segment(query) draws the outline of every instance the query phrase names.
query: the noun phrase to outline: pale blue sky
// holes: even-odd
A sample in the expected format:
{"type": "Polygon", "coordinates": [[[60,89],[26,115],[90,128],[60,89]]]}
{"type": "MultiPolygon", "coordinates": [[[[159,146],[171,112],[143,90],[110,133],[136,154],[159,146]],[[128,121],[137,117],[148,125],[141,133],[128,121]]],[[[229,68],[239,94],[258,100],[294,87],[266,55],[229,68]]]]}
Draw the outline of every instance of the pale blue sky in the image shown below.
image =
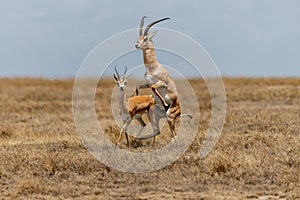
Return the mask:
{"type": "MultiPolygon", "coordinates": [[[[72,0],[46,1],[34,0],[0,0],[0,77],[25,76],[40,76],[53,78],[58,77],[73,77],[86,56],[94,47],[107,38],[122,31],[139,27],[140,18],[145,15],[149,17],[147,22],[167,16],[173,19],[156,26],[176,30],[187,34],[203,46],[211,56],[217,65],[222,75],[233,76],[300,76],[299,56],[300,48],[300,1],[293,0],[182,0],[120,1],[72,0]]],[[[142,59],[139,52],[137,59],[142,59]]]]}

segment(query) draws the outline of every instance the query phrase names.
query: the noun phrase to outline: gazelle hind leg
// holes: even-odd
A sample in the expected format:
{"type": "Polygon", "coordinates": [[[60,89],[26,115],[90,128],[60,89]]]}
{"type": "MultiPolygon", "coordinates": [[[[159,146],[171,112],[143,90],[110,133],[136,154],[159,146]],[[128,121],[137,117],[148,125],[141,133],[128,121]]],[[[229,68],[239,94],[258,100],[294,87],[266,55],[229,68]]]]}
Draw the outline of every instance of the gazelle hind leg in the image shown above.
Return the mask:
{"type": "Polygon", "coordinates": [[[127,145],[129,148],[130,144],[130,143],[127,131],[125,131],[125,134],[127,142],[127,145]]]}
{"type": "Polygon", "coordinates": [[[157,111],[158,107],[157,109],[156,105],[152,105],[154,106],[151,106],[148,112],[148,116],[147,114],[148,119],[151,123],[153,130],[152,136],[153,135],[154,135],[153,140],[154,144],[155,142],[155,135],[159,135],[160,133],[159,121],[159,117],[157,111]]]}
{"type": "Polygon", "coordinates": [[[172,139],[173,141],[176,137],[175,124],[175,120],[171,118],[169,118],[167,119],[171,134],[172,139]]]}
{"type": "Polygon", "coordinates": [[[146,125],[146,124],[143,120],[142,118],[136,118],[139,123],[140,123],[141,127],[136,137],[135,137],[134,141],[136,141],[137,137],[138,139],[143,130],[146,125]]]}
{"type": "Polygon", "coordinates": [[[160,134],[159,123],[159,117],[156,113],[156,109],[157,109],[155,105],[152,105],[148,111],[147,116],[149,120],[151,123],[153,129],[153,133],[149,135],[140,137],[137,137],[137,139],[141,139],[141,140],[150,138],[160,134]]]}

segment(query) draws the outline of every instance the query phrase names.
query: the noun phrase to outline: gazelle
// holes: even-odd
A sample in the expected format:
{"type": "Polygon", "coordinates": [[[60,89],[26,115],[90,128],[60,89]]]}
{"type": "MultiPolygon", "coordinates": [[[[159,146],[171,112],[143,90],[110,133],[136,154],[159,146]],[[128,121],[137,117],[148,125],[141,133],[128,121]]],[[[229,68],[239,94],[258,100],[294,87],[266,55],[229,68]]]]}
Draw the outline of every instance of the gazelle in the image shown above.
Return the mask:
{"type": "MultiPolygon", "coordinates": [[[[169,20],[171,18],[164,18],[153,22],[147,25],[143,34],[144,19],[147,17],[143,16],[141,20],[139,32],[139,38],[135,45],[136,48],[143,51],[143,57],[144,63],[146,70],[145,77],[147,84],[141,85],[136,87],[136,92],[138,95],[138,90],[144,88],[151,88],[154,93],[160,100],[165,109],[167,115],[167,119],[170,129],[173,140],[176,136],[175,129],[175,123],[177,119],[181,116],[189,116],[191,119],[191,115],[185,114],[181,114],[180,104],[178,100],[178,94],[176,86],[174,81],[164,66],[157,61],[154,46],[152,39],[156,34],[157,32],[149,33],[149,29],[154,25],[165,20],[169,20]],[[164,87],[165,91],[163,95],[157,90],[164,87]]],[[[139,139],[144,139],[152,137],[159,134],[161,132],[157,132],[145,137],[139,139]]]]}
{"type": "Polygon", "coordinates": [[[126,138],[128,147],[130,143],[127,132],[127,128],[131,122],[134,118],[140,123],[141,127],[137,135],[137,137],[140,135],[146,125],[142,118],[143,113],[147,113],[148,117],[152,124],[152,119],[154,115],[154,113],[155,99],[151,96],[153,95],[147,95],[135,96],[130,98],[125,101],[125,88],[128,78],[127,76],[126,78],[127,67],[126,67],[122,77],[120,77],[115,65],[114,69],[116,73],[116,74],[113,75],[115,79],[117,85],[119,89],[119,102],[120,114],[122,118],[123,124],[123,126],[120,132],[119,137],[116,143],[117,144],[117,146],[120,141],[122,134],[125,133],[126,138]]]}

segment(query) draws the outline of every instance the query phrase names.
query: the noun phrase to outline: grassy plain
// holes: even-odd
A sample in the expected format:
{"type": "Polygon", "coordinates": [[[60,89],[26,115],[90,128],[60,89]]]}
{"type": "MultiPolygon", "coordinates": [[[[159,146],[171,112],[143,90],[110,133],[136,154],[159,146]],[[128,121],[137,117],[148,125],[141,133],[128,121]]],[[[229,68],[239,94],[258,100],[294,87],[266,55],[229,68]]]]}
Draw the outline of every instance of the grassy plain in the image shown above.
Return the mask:
{"type": "MultiPolygon", "coordinates": [[[[205,159],[200,159],[197,155],[209,125],[211,107],[209,94],[205,83],[201,80],[189,80],[196,94],[198,100],[200,113],[199,125],[195,141],[183,155],[172,164],[160,170],[149,173],[135,174],[120,172],[105,166],[98,161],[90,154],[81,141],[76,131],[72,113],[72,98],[73,80],[52,80],[25,78],[0,78],[0,199],[184,199],[300,199],[300,79],[292,78],[224,78],[227,96],[227,111],[226,120],[222,134],[212,152],[205,159]]],[[[105,89],[97,90],[96,101],[97,118],[106,125],[105,132],[111,140],[115,140],[119,131],[110,110],[110,104],[111,92],[114,86],[114,81],[109,79],[101,82],[105,89]]],[[[155,145],[152,140],[141,142],[138,147],[127,147],[123,138],[121,148],[132,151],[151,150],[166,144],[171,139],[167,128],[156,139],[155,145]]]]}

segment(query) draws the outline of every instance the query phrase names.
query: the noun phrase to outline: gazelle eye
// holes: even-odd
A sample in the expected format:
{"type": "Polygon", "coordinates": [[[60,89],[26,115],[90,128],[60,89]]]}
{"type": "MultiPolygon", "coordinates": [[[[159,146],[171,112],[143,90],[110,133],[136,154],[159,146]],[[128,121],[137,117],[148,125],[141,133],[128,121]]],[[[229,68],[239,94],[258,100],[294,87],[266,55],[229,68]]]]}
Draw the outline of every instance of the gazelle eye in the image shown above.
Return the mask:
{"type": "Polygon", "coordinates": [[[148,37],[145,37],[143,40],[143,42],[147,42],[148,41],[148,37]]]}

